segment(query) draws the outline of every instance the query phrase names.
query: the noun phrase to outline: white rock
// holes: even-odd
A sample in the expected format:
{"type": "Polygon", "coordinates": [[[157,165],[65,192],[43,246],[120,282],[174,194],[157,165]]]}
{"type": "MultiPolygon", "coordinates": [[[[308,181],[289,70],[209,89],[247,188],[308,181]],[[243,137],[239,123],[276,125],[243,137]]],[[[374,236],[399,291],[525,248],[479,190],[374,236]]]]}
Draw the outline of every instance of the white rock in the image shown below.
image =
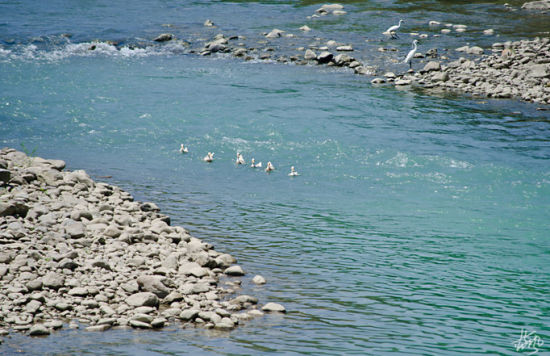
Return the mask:
{"type": "Polygon", "coordinates": [[[270,302],[268,303],[262,307],[262,311],[269,312],[274,312],[285,313],[286,311],[286,310],[283,305],[276,303],[270,302]]]}
{"type": "Polygon", "coordinates": [[[260,275],[256,275],[252,280],[253,283],[258,284],[265,284],[266,282],[266,281],[264,277],[260,275]]]}

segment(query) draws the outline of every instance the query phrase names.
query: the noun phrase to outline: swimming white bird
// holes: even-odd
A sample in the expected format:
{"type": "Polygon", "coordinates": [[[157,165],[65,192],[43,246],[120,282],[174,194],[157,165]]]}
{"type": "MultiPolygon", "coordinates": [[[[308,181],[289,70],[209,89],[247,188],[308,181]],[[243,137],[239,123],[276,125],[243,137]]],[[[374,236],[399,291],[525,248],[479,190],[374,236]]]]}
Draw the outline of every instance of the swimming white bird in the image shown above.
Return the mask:
{"type": "Polygon", "coordinates": [[[295,167],[293,166],[291,166],[291,172],[287,175],[290,176],[297,176],[299,175],[297,171],[295,171],[295,167]]]}
{"type": "Polygon", "coordinates": [[[392,26],[385,31],[384,34],[388,34],[393,38],[398,38],[398,37],[396,33],[397,31],[400,27],[402,22],[404,22],[405,21],[401,19],[400,18],[399,23],[400,24],[392,26]]]}
{"type": "Polygon", "coordinates": [[[210,152],[208,152],[208,154],[203,158],[203,162],[204,161],[209,163],[213,161],[213,159],[214,153],[210,152]]]}
{"type": "Polygon", "coordinates": [[[251,167],[254,168],[261,168],[262,166],[262,162],[257,163],[256,165],[255,160],[256,159],[252,158],[251,163],[251,167]]]}
{"type": "Polygon", "coordinates": [[[275,168],[270,161],[268,161],[265,171],[269,173],[270,172],[274,170],[275,168]]]}
{"type": "Polygon", "coordinates": [[[243,154],[237,153],[237,157],[236,162],[237,165],[245,165],[245,161],[242,155],[243,154]]]}
{"type": "Polygon", "coordinates": [[[415,39],[412,44],[413,46],[413,47],[409,52],[406,57],[403,63],[407,63],[408,62],[411,69],[412,69],[412,59],[417,50],[417,46],[418,40],[415,39]]]}
{"type": "Polygon", "coordinates": [[[185,144],[181,144],[179,151],[179,152],[183,154],[184,153],[188,153],[188,148],[183,145],[185,144]]]}

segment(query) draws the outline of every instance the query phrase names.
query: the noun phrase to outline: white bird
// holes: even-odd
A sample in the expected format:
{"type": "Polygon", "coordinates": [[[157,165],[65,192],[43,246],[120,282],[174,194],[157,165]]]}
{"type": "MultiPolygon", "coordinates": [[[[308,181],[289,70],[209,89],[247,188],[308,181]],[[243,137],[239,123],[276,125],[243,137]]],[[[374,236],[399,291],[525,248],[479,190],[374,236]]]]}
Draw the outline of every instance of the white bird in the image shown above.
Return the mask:
{"type": "Polygon", "coordinates": [[[297,176],[299,175],[297,171],[295,171],[295,167],[293,166],[291,166],[291,172],[287,175],[290,176],[297,176]]]}
{"type": "Polygon", "coordinates": [[[236,162],[237,165],[241,165],[239,164],[245,165],[245,161],[242,155],[243,154],[237,153],[237,157],[236,162]]]}
{"type": "Polygon", "coordinates": [[[203,158],[203,162],[204,161],[209,163],[213,161],[213,159],[214,153],[210,152],[208,152],[208,154],[203,158]]]}
{"type": "Polygon", "coordinates": [[[181,144],[179,151],[179,152],[183,154],[184,153],[188,153],[188,148],[183,145],[185,144],[181,144]]]}
{"type": "Polygon", "coordinates": [[[417,46],[418,40],[415,39],[412,44],[413,46],[414,47],[410,50],[405,59],[403,62],[404,64],[408,62],[411,69],[412,69],[412,59],[417,50],[417,46]]]}
{"type": "Polygon", "coordinates": [[[274,170],[275,168],[270,161],[268,161],[267,166],[265,170],[265,171],[269,173],[270,172],[274,170]]]}
{"type": "Polygon", "coordinates": [[[256,159],[252,158],[251,163],[251,167],[254,168],[261,168],[262,166],[262,162],[257,163],[256,165],[255,160],[256,159]]]}
{"type": "Polygon", "coordinates": [[[399,23],[400,24],[392,26],[386,30],[387,31],[383,33],[385,34],[389,34],[392,38],[398,38],[396,32],[400,27],[402,22],[404,22],[405,21],[401,19],[400,18],[399,23]]]}

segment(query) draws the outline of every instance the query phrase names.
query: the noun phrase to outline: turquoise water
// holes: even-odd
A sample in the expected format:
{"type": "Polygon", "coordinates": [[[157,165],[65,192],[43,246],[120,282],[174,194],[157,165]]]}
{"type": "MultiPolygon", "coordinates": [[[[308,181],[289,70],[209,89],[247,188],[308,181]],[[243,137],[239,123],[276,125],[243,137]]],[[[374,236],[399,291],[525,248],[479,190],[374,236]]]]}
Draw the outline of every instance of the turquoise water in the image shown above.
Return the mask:
{"type": "MultiPolygon", "coordinates": [[[[0,5],[15,12],[12,19],[0,14],[0,33],[4,52],[0,55],[0,145],[33,151],[41,157],[66,159],[69,169],[85,169],[96,179],[121,186],[140,200],[155,201],[174,221],[222,251],[233,254],[249,274],[243,279],[243,292],[258,296],[261,302],[274,301],[284,304],[289,312],[285,316],[271,315],[247,323],[228,334],[173,326],[156,333],[121,329],[100,334],[68,329],[39,340],[15,334],[4,340],[0,353],[59,354],[316,354],[515,354],[514,344],[524,327],[550,343],[550,234],[550,116],[532,106],[510,101],[476,101],[466,98],[429,96],[420,92],[371,87],[369,79],[331,68],[239,61],[226,56],[201,58],[180,48],[147,46],[135,51],[104,45],[91,55],[86,49],[93,38],[117,39],[126,42],[164,32],[161,23],[178,22],[180,28],[201,38],[204,18],[249,35],[275,27],[279,21],[299,23],[319,5],[293,7],[287,4],[201,2],[180,4],[136,3],[129,10],[136,22],[101,3],[75,6],[79,12],[71,20],[58,9],[38,23],[32,18],[48,12],[38,8],[34,14],[14,11],[29,5],[9,3],[0,5]],[[248,160],[272,161],[277,170],[271,174],[233,164],[237,150],[248,160]],[[249,283],[254,273],[264,275],[269,283],[259,288],[249,283]],[[201,161],[208,150],[216,153],[212,165],[201,161]],[[301,175],[295,178],[286,176],[293,164],[301,175]],[[189,155],[178,154],[181,142],[189,146],[189,155]],[[70,41],[58,35],[63,32],[73,32],[70,41]]],[[[349,30],[367,6],[349,4],[350,20],[318,25],[322,31],[349,30]]],[[[408,9],[410,18],[425,16],[426,9],[408,9]]],[[[470,10],[492,11],[491,5],[473,5],[470,10]]],[[[392,10],[405,5],[387,4],[392,10]]]]}

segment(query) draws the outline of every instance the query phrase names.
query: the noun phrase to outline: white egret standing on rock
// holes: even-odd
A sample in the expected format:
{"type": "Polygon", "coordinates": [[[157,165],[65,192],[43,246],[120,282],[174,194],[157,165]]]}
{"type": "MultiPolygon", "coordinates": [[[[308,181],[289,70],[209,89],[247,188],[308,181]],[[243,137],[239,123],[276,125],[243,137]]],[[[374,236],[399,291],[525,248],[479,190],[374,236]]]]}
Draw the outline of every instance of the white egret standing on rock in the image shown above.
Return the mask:
{"type": "Polygon", "coordinates": [[[399,23],[400,24],[392,26],[385,31],[384,34],[388,34],[392,37],[390,38],[398,38],[396,32],[400,27],[402,22],[404,22],[405,21],[401,19],[400,18],[399,23]]]}
{"type": "Polygon", "coordinates": [[[413,46],[413,47],[409,52],[406,57],[403,63],[407,63],[408,62],[411,69],[412,69],[412,59],[417,50],[417,46],[418,40],[415,39],[412,44],[413,46]]]}

